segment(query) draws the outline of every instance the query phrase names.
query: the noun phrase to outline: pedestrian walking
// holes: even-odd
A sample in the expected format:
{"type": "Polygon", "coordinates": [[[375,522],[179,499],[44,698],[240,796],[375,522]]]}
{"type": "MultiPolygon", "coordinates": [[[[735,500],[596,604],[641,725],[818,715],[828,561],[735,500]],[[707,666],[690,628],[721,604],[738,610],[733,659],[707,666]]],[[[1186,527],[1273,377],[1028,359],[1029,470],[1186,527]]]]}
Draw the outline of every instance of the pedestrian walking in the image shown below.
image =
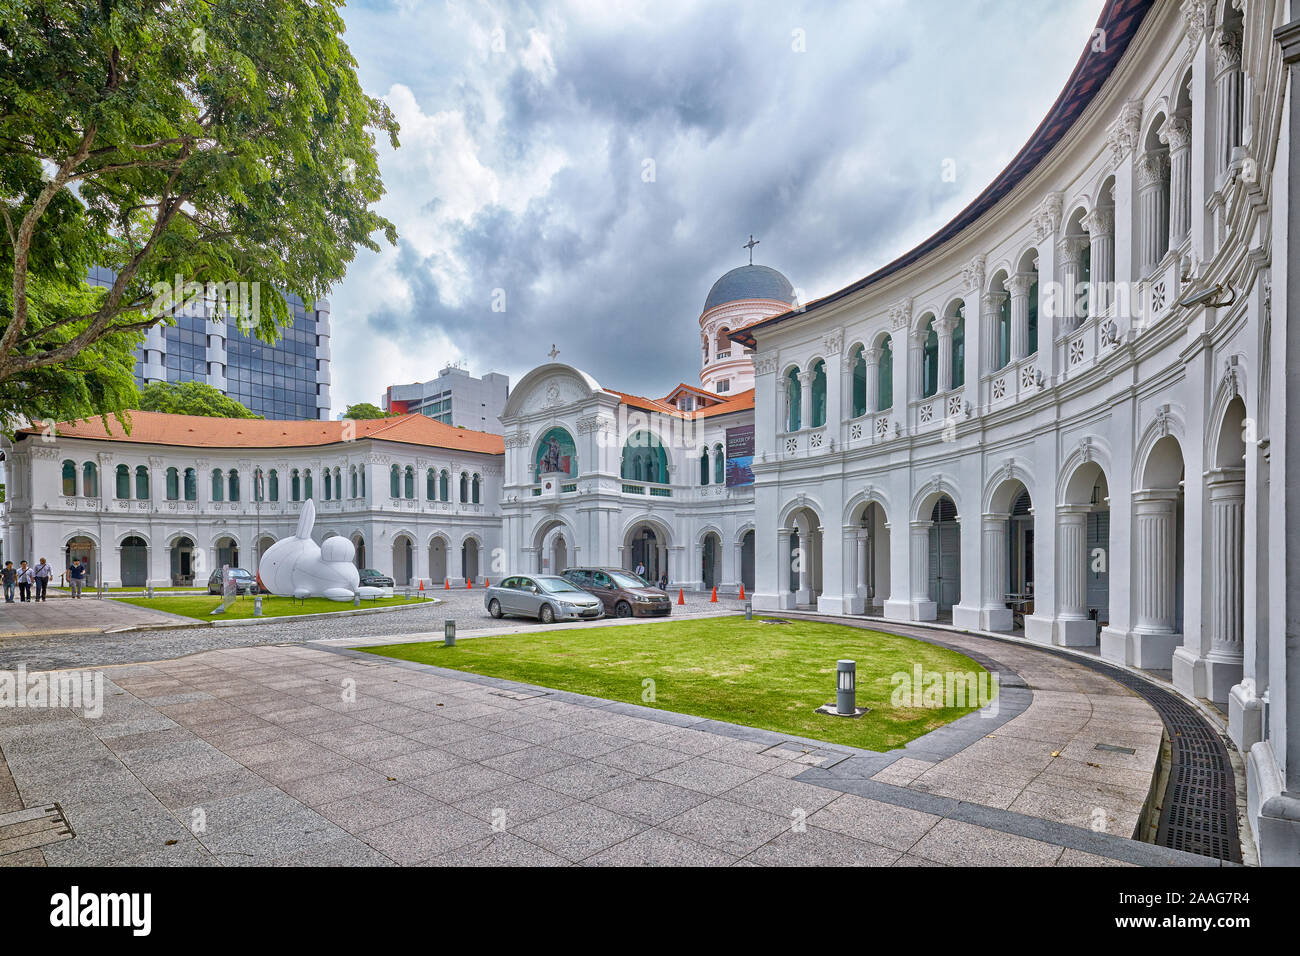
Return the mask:
{"type": "Polygon", "coordinates": [[[5,599],[5,603],[14,603],[14,595],[17,578],[17,574],[12,561],[6,561],[3,569],[0,573],[0,578],[3,582],[5,599]]]}
{"type": "Polygon", "coordinates": [[[86,574],[86,566],[82,564],[81,559],[74,559],[72,564],[68,570],[69,581],[72,598],[80,598],[82,593],[82,588],[86,574]]]}
{"type": "Polygon", "coordinates": [[[22,559],[17,574],[17,583],[20,602],[31,602],[31,595],[32,585],[34,581],[33,569],[29,567],[26,561],[22,559]]]}
{"type": "Polygon", "coordinates": [[[49,582],[52,576],[52,565],[48,564],[45,557],[41,557],[33,570],[35,582],[35,600],[39,602],[45,602],[49,582]]]}

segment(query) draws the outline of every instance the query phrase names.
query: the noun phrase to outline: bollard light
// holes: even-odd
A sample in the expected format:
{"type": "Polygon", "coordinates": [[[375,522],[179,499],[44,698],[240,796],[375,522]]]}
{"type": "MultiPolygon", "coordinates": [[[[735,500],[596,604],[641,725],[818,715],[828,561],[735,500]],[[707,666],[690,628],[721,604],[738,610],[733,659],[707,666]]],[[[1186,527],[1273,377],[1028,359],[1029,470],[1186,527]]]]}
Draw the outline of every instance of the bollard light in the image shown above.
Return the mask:
{"type": "Polygon", "coordinates": [[[451,619],[447,619],[444,623],[444,646],[451,647],[455,645],[456,635],[456,626],[455,621],[451,619]]]}
{"type": "Polygon", "coordinates": [[[262,596],[259,592],[254,595],[254,616],[259,617],[263,616],[262,596]]]}
{"type": "Polygon", "coordinates": [[[838,714],[849,716],[856,714],[855,696],[856,680],[856,661],[840,659],[837,663],[837,691],[836,708],[838,714]]]}
{"type": "Polygon", "coordinates": [[[147,586],[147,595],[150,600],[154,597],[154,588],[151,584],[147,586]]]}
{"type": "Polygon", "coordinates": [[[752,602],[750,599],[746,599],[744,607],[745,613],[745,618],[748,622],[752,620],[752,602]]]}

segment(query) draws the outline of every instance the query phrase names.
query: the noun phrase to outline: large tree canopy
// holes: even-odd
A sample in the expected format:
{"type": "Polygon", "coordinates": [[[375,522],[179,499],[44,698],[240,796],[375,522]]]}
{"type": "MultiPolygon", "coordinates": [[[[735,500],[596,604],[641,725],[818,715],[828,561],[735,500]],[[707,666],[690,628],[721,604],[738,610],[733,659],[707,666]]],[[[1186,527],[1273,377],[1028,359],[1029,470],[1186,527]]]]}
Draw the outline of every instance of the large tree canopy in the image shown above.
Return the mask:
{"type": "Polygon", "coordinates": [[[289,318],[283,291],[312,302],[342,277],[358,246],[378,251],[377,232],[396,242],[394,226],[370,208],[383,194],[374,145],[378,133],[396,145],[397,125],[386,105],[362,92],[334,0],[97,0],[0,0],[0,247],[0,278],[5,291],[0,312],[0,412],[67,417],[68,403],[84,402],[83,414],[126,408],[134,397],[130,353],[142,332],[200,294],[244,309],[224,316],[272,341],[289,318]],[[92,288],[84,282],[92,265],[112,270],[111,288],[92,288]],[[47,410],[42,397],[66,373],[70,390],[47,410]]]}
{"type": "Polygon", "coordinates": [[[212,417],[239,418],[261,418],[237,400],[229,397],[213,386],[204,382],[190,381],[186,382],[152,382],[140,392],[139,410],[212,417]]]}
{"type": "Polygon", "coordinates": [[[348,406],[342,418],[356,420],[388,418],[388,413],[371,403],[361,402],[348,406]]]}

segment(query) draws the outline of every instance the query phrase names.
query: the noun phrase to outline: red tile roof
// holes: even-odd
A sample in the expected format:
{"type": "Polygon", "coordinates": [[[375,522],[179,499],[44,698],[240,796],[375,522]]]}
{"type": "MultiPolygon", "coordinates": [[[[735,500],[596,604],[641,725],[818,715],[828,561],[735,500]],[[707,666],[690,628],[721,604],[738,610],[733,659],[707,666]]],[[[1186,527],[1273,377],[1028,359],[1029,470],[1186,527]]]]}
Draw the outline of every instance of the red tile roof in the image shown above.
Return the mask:
{"type": "MultiPolygon", "coordinates": [[[[497,435],[453,427],[419,414],[408,414],[380,419],[349,421],[298,421],[219,418],[138,411],[128,412],[131,429],[129,434],[115,418],[109,417],[107,430],[99,417],[60,423],[55,428],[59,437],[122,441],[146,444],[222,448],[284,448],[327,445],[344,442],[344,426],[355,426],[354,438],[371,438],[407,444],[497,455],[504,453],[503,437],[497,435]]],[[[42,428],[21,429],[19,436],[42,433],[42,428]]]]}
{"type": "MultiPolygon", "coordinates": [[[[622,403],[635,408],[686,418],[704,418],[750,410],[754,409],[754,389],[749,389],[727,397],[719,404],[710,407],[689,412],[684,412],[664,399],[652,399],[620,392],[605,386],[604,390],[619,397],[622,403]]],[[[712,393],[705,393],[716,398],[723,398],[712,393]]]]}

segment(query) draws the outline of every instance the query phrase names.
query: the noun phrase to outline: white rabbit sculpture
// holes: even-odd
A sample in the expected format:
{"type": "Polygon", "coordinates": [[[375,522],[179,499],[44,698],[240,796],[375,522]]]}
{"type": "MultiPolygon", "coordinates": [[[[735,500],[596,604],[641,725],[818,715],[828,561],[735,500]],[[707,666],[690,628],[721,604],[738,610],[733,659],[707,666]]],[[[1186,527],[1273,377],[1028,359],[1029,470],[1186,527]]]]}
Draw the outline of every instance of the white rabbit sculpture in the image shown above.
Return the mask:
{"type": "Polygon", "coordinates": [[[321,597],[340,602],[352,600],[354,596],[371,597],[382,593],[379,588],[360,587],[358,570],[353,563],[355,550],[351,541],[341,536],[332,536],[319,545],[310,537],[315,519],[314,502],[309,498],[303,506],[295,536],[279,540],[267,550],[259,562],[258,575],[264,587],[273,594],[298,598],[321,597]]]}

